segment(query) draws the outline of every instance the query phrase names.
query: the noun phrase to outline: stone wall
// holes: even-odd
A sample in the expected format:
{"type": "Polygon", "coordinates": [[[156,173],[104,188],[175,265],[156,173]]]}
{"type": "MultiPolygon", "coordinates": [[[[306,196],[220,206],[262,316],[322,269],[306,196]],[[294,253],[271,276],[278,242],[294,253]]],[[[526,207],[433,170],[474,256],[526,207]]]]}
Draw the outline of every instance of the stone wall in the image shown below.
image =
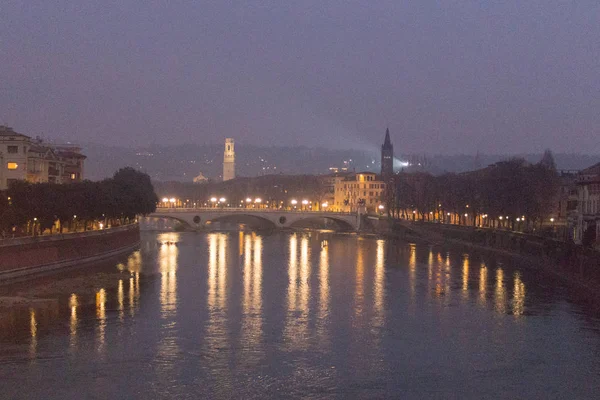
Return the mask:
{"type": "Polygon", "coordinates": [[[99,258],[104,254],[110,254],[117,253],[120,249],[124,251],[138,244],[140,239],[138,224],[102,230],[61,235],[43,236],[32,238],[26,238],[12,239],[0,241],[0,278],[10,272],[41,269],[45,266],[74,264],[80,262],[84,262],[99,258]]]}

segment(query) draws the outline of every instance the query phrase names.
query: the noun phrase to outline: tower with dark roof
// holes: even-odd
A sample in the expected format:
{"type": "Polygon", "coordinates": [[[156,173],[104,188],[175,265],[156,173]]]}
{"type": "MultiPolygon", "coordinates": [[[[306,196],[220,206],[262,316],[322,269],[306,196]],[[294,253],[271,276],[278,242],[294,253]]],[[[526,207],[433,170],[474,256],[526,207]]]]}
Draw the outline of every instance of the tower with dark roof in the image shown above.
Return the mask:
{"type": "Polygon", "coordinates": [[[387,182],[393,175],[393,163],[394,159],[393,148],[390,137],[389,129],[387,127],[384,142],[381,148],[381,172],[382,180],[387,182]]]}

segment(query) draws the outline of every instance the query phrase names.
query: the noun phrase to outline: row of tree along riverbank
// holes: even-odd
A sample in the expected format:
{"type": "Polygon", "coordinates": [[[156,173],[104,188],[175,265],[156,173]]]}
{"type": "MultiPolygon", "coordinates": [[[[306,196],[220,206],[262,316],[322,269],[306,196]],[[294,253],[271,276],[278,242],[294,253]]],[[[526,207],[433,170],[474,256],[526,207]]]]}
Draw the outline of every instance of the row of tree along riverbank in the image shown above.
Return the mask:
{"type": "Polygon", "coordinates": [[[396,218],[453,223],[476,226],[499,227],[529,231],[539,231],[543,224],[548,222],[559,192],[559,178],[555,168],[551,153],[547,153],[539,164],[530,164],[521,159],[514,159],[498,163],[480,170],[459,174],[447,174],[436,176],[424,173],[400,173],[394,177],[394,187],[387,199],[387,207],[389,215],[396,218]]]}
{"type": "Polygon", "coordinates": [[[158,200],[148,175],[130,168],[124,168],[117,171],[112,178],[96,182],[87,181],[69,184],[37,183],[33,184],[25,181],[14,182],[8,190],[0,192],[0,237],[34,235],[45,232],[53,233],[57,232],[62,233],[65,229],[69,231],[87,230],[99,226],[103,227],[123,225],[135,219],[136,215],[144,215],[155,211],[158,200]]]}

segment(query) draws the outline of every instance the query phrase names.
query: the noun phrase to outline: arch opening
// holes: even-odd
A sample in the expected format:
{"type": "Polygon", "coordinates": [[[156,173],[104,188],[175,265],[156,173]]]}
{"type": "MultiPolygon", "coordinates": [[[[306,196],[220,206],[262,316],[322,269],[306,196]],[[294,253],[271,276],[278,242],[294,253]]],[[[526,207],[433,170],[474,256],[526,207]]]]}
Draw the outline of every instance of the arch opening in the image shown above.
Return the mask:
{"type": "Polygon", "coordinates": [[[290,228],[319,229],[328,229],[342,231],[354,231],[355,227],[350,223],[342,219],[332,217],[314,216],[303,218],[297,220],[290,224],[290,228]]]}
{"type": "Polygon", "coordinates": [[[245,228],[260,229],[272,229],[276,227],[275,223],[267,218],[255,215],[241,214],[234,214],[232,215],[225,215],[216,217],[206,221],[206,226],[211,228],[227,230],[231,229],[236,230],[245,228]]]}

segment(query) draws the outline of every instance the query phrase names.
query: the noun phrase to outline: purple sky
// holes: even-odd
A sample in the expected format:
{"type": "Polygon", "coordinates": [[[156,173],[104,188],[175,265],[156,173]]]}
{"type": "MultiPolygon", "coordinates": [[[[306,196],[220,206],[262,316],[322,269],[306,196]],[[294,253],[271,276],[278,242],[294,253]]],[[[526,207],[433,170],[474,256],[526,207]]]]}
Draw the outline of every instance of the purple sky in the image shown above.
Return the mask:
{"type": "Polygon", "coordinates": [[[126,1],[3,0],[0,6],[0,122],[26,134],[107,144],[140,145],[151,143],[220,143],[226,137],[233,137],[239,142],[256,144],[361,147],[378,148],[388,124],[397,152],[460,153],[519,153],[550,148],[557,151],[600,153],[600,2],[596,0],[524,0],[304,1],[126,1]]]}

